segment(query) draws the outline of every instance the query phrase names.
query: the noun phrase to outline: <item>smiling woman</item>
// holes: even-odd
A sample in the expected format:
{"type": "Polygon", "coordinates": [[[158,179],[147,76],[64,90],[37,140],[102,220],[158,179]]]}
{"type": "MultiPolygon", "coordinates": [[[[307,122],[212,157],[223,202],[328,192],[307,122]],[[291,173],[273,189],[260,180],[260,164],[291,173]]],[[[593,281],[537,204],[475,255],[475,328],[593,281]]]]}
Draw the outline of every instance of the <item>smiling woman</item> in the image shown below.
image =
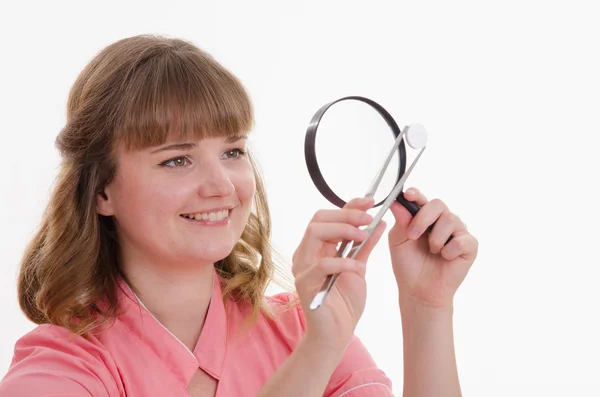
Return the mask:
{"type": "MultiPolygon", "coordinates": [[[[14,361],[0,385],[0,395],[61,395],[126,396],[203,395],[254,396],[295,350],[297,355],[319,357],[315,344],[304,343],[305,348],[298,348],[305,336],[305,320],[296,298],[287,293],[265,298],[264,291],[270,281],[279,281],[270,245],[271,226],[263,182],[246,144],[253,122],[252,104],[241,82],[206,53],[185,40],[143,35],[120,40],[104,48],[81,72],[70,91],[66,124],[55,141],[62,157],[61,168],[41,226],[24,255],[18,279],[19,302],[24,313],[39,326],[16,343],[14,361]]],[[[380,374],[359,341],[355,338],[346,356],[346,366],[340,366],[341,355],[329,369],[340,368],[327,392],[332,395],[363,382],[381,377],[380,384],[387,387],[389,380],[380,374]],[[353,368],[363,372],[352,378],[353,368]]]]}
{"type": "MultiPolygon", "coordinates": [[[[21,309],[38,327],[17,341],[11,366],[0,384],[0,397],[15,396],[288,396],[392,396],[391,383],[353,333],[366,305],[365,265],[386,226],[382,221],[369,238],[362,228],[373,220],[366,211],[374,206],[373,199],[353,199],[342,209],[316,211],[293,255],[294,291],[265,297],[267,283],[279,280],[270,245],[271,228],[265,188],[246,141],[253,125],[253,110],[248,94],[238,79],[207,54],[186,40],[144,35],[122,39],[101,50],[78,76],[68,98],[67,122],[55,141],[63,161],[40,228],[24,253],[18,280],[18,293],[21,309]],[[313,312],[308,306],[328,275],[340,273],[338,280],[325,303],[313,312]],[[355,259],[336,257],[336,245],[344,239],[364,244],[355,259]]],[[[405,344],[405,394],[430,396],[459,395],[452,334],[452,298],[476,255],[477,242],[439,199],[429,203],[417,190],[407,198],[422,207],[414,219],[402,208],[391,206],[396,222],[388,236],[392,262],[397,281],[405,344]],[[408,238],[409,227],[419,232],[408,238]],[[431,233],[420,233],[435,223],[431,233]]]]}
{"type": "MultiPolygon", "coordinates": [[[[140,203],[166,203],[161,198],[161,191],[172,191],[189,181],[146,166],[167,154],[195,147],[195,142],[155,148],[168,142],[200,141],[205,138],[220,138],[225,144],[212,139],[212,150],[233,150],[228,147],[251,129],[253,122],[252,107],[249,97],[237,78],[220,66],[213,58],[186,42],[141,36],[121,40],[107,47],[86,66],[73,86],[68,101],[67,124],[57,138],[57,145],[64,160],[54,193],[51,198],[43,225],[24,258],[19,280],[20,305],[33,322],[50,322],[64,326],[83,336],[112,318],[117,308],[115,282],[119,276],[130,282],[119,262],[116,222],[122,227],[119,237],[136,235],[128,226],[143,229],[146,222],[157,221],[158,212],[146,211],[142,217],[140,203]],[[122,193],[113,204],[123,211],[116,216],[106,208],[110,191],[122,193]],[[94,303],[106,296],[108,305],[100,317],[94,303]],[[101,206],[101,217],[97,216],[97,204],[101,206]]],[[[250,214],[247,227],[231,253],[222,258],[215,266],[225,282],[224,294],[250,300],[257,314],[261,304],[261,294],[272,275],[274,268],[269,250],[270,222],[264,189],[256,169],[244,160],[245,179],[256,179],[256,199],[256,213],[250,214]]],[[[153,242],[148,238],[142,248],[162,247],[166,250],[174,248],[159,243],[157,234],[153,242]]],[[[251,203],[245,202],[238,223],[243,223],[251,203]]],[[[157,224],[147,230],[163,230],[157,224]]]]}

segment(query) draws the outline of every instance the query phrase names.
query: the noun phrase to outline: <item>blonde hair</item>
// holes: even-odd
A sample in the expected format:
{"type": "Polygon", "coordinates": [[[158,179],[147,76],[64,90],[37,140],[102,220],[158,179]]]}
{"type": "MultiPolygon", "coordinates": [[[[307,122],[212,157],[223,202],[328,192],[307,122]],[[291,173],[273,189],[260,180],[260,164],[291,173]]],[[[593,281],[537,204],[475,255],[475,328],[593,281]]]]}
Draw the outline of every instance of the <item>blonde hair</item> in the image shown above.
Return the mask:
{"type": "MultiPolygon", "coordinates": [[[[80,73],[69,93],[66,124],[57,137],[56,144],[62,158],[61,167],[40,227],[25,252],[19,272],[18,285],[19,304],[26,316],[36,324],[49,323],[63,326],[84,337],[113,320],[118,315],[117,280],[120,276],[128,282],[119,265],[119,251],[113,219],[97,214],[96,198],[113,179],[117,166],[115,158],[116,148],[122,144],[127,150],[163,144],[169,138],[193,139],[239,135],[249,131],[253,125],[253,110],[250,98],[239,80],[209,55],[188,41],[151,35],[140,35],[119,40],[100,51],[80,73]],[[97,305],[101,299],[107,305],[97,305]]],[[[249,302],[253,306],[251,321],[262,311],[269,314],[264,302],[264,291],[278,269],[273,260],[273,251],[270,245],[271,223],[264,185],[255,161],[250,157],[256,181],[256,190],[253,209],[241,238],[228,257],[214,264],[223,283],[223,298],[249,302]]]]}

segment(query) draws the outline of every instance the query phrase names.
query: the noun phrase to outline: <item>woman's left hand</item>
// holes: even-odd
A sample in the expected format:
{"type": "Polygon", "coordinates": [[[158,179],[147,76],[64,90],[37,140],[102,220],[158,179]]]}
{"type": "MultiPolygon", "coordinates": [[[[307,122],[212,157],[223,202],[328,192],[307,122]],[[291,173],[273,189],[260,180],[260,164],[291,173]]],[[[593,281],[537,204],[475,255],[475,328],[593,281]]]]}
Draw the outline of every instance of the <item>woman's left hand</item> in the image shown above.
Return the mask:
{"type": "Polygon", "coordinates": [[[450,211],[444,202],[438,199],[430,201],[417,189],[411,188],[404,193],[405,198],[418,204],[421,208],[414,218],[400,203],[394,202],[390,209],[395,218],[395,223],[388,235],[388,240],[393,267],[400,295],[400,302],[411,303],[437,308],[452,307],[454,294],[465,278],[477,255],[479,242],[467,230],[466,226],[459,217],[450,211]],[[436,222],[431,232],[427,233],[427,228],[436,222]],[[445,244],[450,236],[453,236],[452,240],[445,244]]]}

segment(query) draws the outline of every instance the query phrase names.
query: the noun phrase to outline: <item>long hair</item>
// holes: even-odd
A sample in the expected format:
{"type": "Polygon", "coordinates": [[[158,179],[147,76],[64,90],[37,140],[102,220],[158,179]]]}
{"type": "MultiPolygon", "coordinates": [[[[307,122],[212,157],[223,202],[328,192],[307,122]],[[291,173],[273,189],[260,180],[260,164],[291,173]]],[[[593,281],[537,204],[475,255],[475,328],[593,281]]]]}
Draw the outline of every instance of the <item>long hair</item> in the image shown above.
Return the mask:
{"type": "MultiPolygon", "coordinates": [[[[56,144],[62,158],[61,166],[39,229],[25,251],[18,277],[18,295],[21,309],[30,320],[38,324],[49,323],[63,326],[80,335],[86,336],[113,320],[118,314],[117,281],[120,276],[129,283],[119,264],[119,250],[113,218],[97,214],[96,198],[112,180],[117,169],[116,148],[121,145],[128,149],[139,149],[162,144],[169,139],[197,139],[238,135],[251,131],[254,121],[251,100],[238,78],[228,71],[209,55],[188,41],[152,35],[140,35],[119,40],[101,50],[79,74],[69,94],[66,124],[57,137],[56,144]]],[[[271,222],[264,185],[255,160],[250,156],[256,183],[253,209],[240,239],[228,257],[214,264],[223,283],[223,299],[249,302],[253,308],[250,320],[255,319],[261,311],[269,314],[264,301],[264,291],[279,270],[273,260],[273,251],[270,244],[271,222]]]]}

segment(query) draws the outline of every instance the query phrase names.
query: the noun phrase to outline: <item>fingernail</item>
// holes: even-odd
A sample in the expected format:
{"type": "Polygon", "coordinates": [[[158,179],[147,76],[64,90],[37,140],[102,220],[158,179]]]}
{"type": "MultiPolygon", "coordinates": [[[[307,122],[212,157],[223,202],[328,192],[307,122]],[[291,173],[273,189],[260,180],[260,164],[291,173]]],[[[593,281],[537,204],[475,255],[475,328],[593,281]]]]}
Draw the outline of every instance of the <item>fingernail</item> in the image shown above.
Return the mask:
{"type": "Polygon", "coordinates": [[[369,223],[373,221],[373,216],[367,213],[365,213],[363,217],[365,223],[369,223]]]}
{"type": "Polygon", "coordinates": [[[366,237],[367,233],[366,229],[364,229],[356,228],[356,238],[360,240],[364,240],[366,237]]]}
{"type": "Polygon", "coordinates": [[[418,238],[420,234],[419,230],[415,227],[414,226],[409,229],[409,238],[413,239],[417,239],[418,238]]]}
{"type": "Polygon", "coordinates": [[[407,189],[405,193],[409,195],[411,195],[415,194],[415,190],[412,188],[408,188],[410,189],[407,189]]]}

